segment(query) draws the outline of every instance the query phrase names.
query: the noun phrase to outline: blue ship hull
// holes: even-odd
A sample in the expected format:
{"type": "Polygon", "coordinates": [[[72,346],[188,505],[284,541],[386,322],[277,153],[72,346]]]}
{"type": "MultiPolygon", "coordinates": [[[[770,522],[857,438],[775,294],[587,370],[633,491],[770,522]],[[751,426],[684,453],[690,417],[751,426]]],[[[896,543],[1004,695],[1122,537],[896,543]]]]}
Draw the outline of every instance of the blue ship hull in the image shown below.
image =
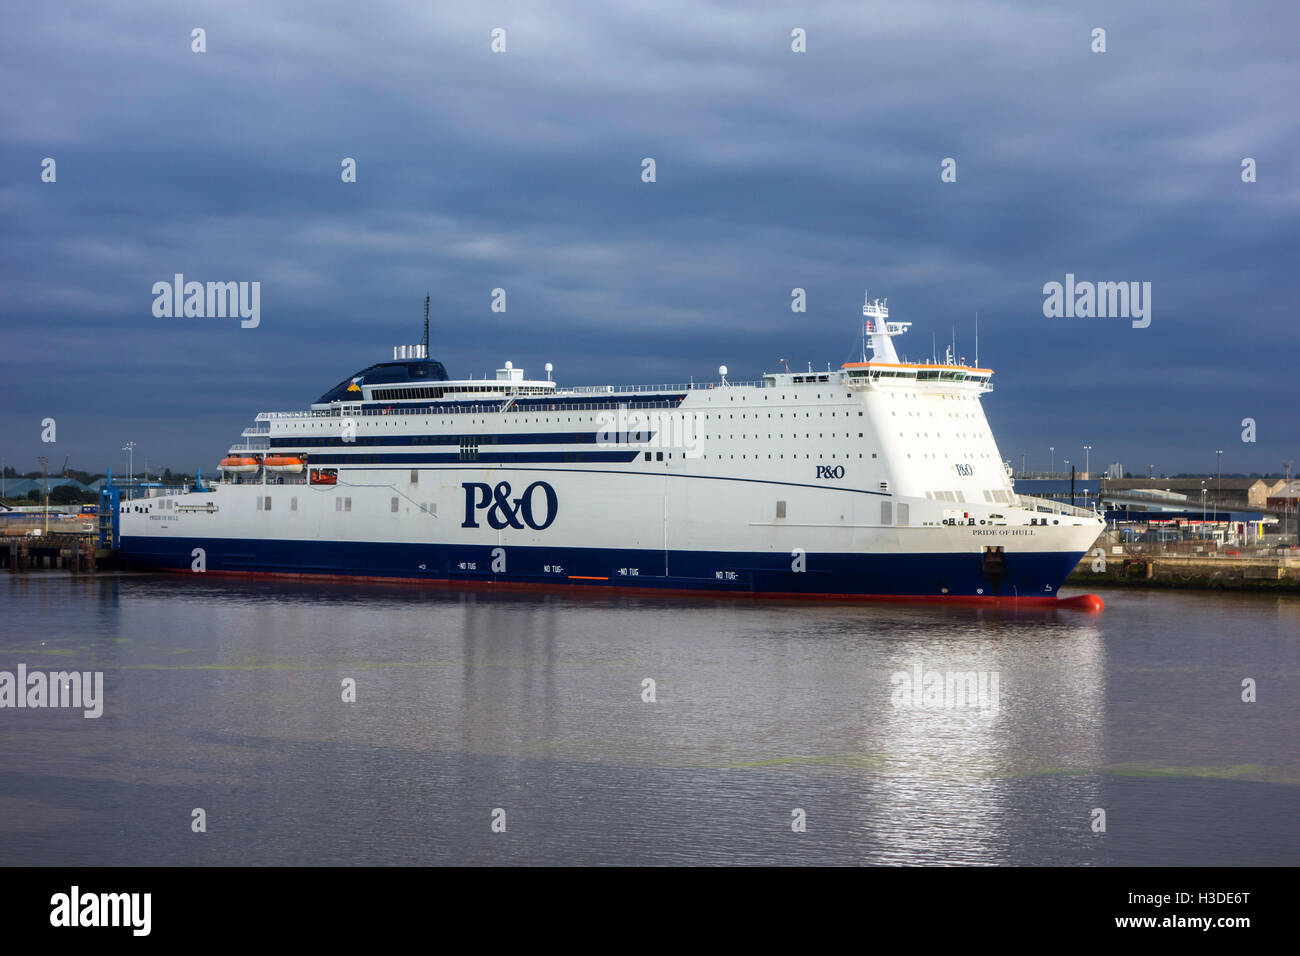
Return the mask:
{"type": "Polygon", "coordinates": [[[417,582],[514,585],[540,587],[580,586],[675,591],[703,591],[777,596],[845,598],[890,597],[1054,600],[1061,585],[1083,557],[1083,552],[1008,553],[1000,576],[986,575],[979,553],[816,553],[806,556],[806,571],[793,572],[788,552],[728,552],[510,546],[505,549],[505,569],[494,570],[493,546],[261,539],[122,537],[119,558],[124,565],[143,569],[192,572],[195,548],[204,550],[205,572],[401,579],[417,582]]]}

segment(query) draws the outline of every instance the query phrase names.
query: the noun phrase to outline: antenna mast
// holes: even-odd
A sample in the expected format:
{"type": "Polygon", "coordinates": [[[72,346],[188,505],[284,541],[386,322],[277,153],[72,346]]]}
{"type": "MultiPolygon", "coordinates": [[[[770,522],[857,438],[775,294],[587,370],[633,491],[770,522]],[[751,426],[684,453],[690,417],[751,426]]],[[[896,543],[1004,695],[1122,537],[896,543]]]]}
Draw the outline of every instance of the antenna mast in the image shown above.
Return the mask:
{"type": "Polygon", "coordinates": [[[429,343],[429,319],[430,297],[427,292],[424,307],[424,327],[423,342],[425,358],[429,357],[428,347],[429,343]]]}

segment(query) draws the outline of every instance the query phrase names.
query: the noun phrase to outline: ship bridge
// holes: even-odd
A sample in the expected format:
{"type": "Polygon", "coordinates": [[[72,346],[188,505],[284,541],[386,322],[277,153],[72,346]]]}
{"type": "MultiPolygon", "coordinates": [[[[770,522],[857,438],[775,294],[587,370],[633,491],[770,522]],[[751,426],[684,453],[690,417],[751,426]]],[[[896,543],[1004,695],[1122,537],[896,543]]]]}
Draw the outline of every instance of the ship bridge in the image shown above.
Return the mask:
{"type": "Polygon", "coordinates": [[[887,300],[872,300],[868,295],[863,307],[863,361],[842,364],[842,381],[851,387],[870,388],[880,385],[909,384],[973,385],[977,392],[991,391],[992,370],[966,365],[963,359],[959,361],[952,348],[947,349],[942,363],[910,363],[900,360],[892,340],[907,331],[911,322],[890,322],[887,300]],[[865,353],[868,345],[873,353],[869,361],[865,353]]]}
{"type": "Polygon", "coordinates": [[[850,386],[871,387],[881,384],[908,384],[912,383],[931,384],[937,383],[948,384],[968,383],[975,385],[979,392],[992,391],[990,380],[993,370],[955,364],[921,364],[862,362],[858,363],[845,363],[842,367],[844,383],[850,386]]]}

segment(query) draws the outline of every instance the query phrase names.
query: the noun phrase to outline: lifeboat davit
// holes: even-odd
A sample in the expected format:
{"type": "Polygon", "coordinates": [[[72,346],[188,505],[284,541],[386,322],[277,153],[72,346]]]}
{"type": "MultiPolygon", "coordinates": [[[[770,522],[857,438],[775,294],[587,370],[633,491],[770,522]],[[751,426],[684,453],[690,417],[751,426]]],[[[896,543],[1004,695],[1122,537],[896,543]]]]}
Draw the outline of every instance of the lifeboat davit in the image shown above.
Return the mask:
{"type": "Polygon", "coordinates": [[[220,466],[223,471],[238,474],[253,473],[257,471],[259,467],[258,459],[252,457],[231,455],[221,460],[220,466]]]}
{"type": "Polygon", "coordinates": [[[285,473],[300,473],[304,467],[304,463],[302,459],[296,456],[272,455],[266,458],[264,464],[268,472],[285,473]]]}

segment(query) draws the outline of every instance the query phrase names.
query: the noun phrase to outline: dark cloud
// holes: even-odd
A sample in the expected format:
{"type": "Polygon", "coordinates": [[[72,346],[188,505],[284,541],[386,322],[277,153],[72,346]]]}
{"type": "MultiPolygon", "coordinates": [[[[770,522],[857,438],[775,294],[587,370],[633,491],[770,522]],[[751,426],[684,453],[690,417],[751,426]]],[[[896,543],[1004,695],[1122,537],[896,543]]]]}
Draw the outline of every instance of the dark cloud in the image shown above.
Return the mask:
{"type": "Polygon", "coordinates": [[[822,367],[852,358],[864,285],[916,324],[903,348],[915,358],[952,339],[973,359],[974,312],[980,312],[980,361],[998,370],[987,406],[1004,455],[1044,466],[1049,443],[1061,459],[1087,441],[1095,459],[1177,471],[1212,468],[1219,447],[1228,471],[1275,469],[1297,446],[1292,400],[1300,340],[1291,312],[1297,234],[1295,8],[1287,3],[1046,5],[1041,3],[753,4],[725,3],[389,5],[286,3],[27,5],[0,36],[0,201],[6,225],[0,271],[5,461],[35,468],[41,418],[56,417],[61,449],[86,469],[118,462],[127,439],[156,464],[209,467],[256,410],[302,407],[340,378],[418,337],[424,291],[433,293],[435,351],[456,375],[488,373],[506,359],[576,384],[707,379],[725,362],[735,378],[755,379],[781,357],[822,367]],[[1147,330],[1116,320],[1043,318],[1041,286],[1069,271],[1083,279],[1151,281],[1155,314],[1147,330]],[[154,319],[150,287],[179,271],[191,279],[261,281],[262,326],[242,331],[233,320],[154,319]],[[808,289],[809,314],[790,313],[790,289],[808,289]],[[1259,443],[1239,442],[1241,418],[1259,420],[1259,443]],[[38,182],[43,156],[57,158],[58,184],[38,182]],[[808,54],[788,51],[794,26],[808,30],[808,54]],[[358,183],[339,182],[342,157],[357,158],[358,183]],[[507,54],[488,51],[491,28],[507,29],[507,54]],[[958,183],[939,183],[940,160],[957,159],[958,183]],[[1107,28],[1108,53],[1089,52],[1091,29],[1107,28]],[[492,288],[508,290],[508,313],[489,312],[492,288]],[[206,28],[208,53],[190,53],[191,28],[206,28]],[[1240,182],[1242,157],[1258,160],[1259,182],[1240,182]],[[640,183],[640,160],[657,159],[658,183],[640,183]]]}

